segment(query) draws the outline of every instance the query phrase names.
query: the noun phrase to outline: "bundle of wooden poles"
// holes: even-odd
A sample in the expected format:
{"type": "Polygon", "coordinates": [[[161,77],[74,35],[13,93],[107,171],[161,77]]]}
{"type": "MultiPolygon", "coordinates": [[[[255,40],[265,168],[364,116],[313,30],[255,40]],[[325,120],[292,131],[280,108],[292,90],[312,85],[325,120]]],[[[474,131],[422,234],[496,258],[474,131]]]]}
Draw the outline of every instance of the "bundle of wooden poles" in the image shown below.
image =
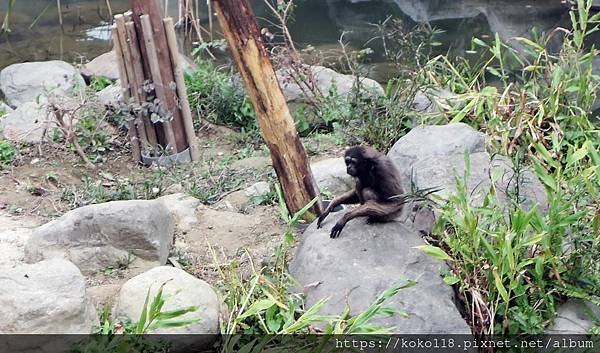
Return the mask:
{"type": "Polygon", "coordinates": [[[164,158],[171,158],[167,164],[179,161],[199,160],[192,117],[187,96],[182,64],[172,18],[164,18],[159,14],[146,14],[129,12],[114,16],[115,21],[112,30],[114,48],[117,58],[124,101],[132,106],[132,116],[129,122],[129,134],[134,160],[146,163],[150,160],[164,160],[164,158]]]}

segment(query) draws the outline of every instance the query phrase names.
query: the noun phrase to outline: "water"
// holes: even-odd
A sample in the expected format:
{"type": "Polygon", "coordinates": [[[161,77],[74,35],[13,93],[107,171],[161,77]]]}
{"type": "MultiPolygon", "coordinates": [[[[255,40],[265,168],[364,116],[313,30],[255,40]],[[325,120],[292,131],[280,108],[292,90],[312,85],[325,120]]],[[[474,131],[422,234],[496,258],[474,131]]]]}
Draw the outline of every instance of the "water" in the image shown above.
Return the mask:
{"type": "MultiPolygon", "coordinates": [[[[558,0],[342,0],[296,0],[297,7],[289,27],[295,40],[302,46],[310,44],[318,48],[330,48],[336,46],[342,32],[349,32],[343,37],[355,47],[360,47],[374,36],[372,23],[378,23],[391,16],[401,19],[410,24],[426,21],[445,31],[439,38],[442,43],[440,51],[454,50],[459,52],[468,49],[473,36],[485,37],[497,32],[504,40],[516,36],[526,36],[534,26],[545,31],[568,24],[568,8],[558,0]]],[[[18,62],[60,59],[75,63],[85,62],[110,49],[109,15],[105,0],[63,0],[63,31],[59,25],[55,0],[18,0],[12,18],[11,33],[0,36],[0,68],[18,62]],[[31,25],[38,16],[36,23],[31,25]]],[[[260,0],[251,0],[257,15],[263,25],[267,25],[268,12],[260,0]]],[[[111,6],[114,13],[124,12],[129,8],[127,0],[111,0],[111,6]]],[[[169,13],[176,16],[176,0],[170,0],[169,13]]],[[[0,15],[3,19],[6,8],[6,0],[0,0],[0,15]]]]}

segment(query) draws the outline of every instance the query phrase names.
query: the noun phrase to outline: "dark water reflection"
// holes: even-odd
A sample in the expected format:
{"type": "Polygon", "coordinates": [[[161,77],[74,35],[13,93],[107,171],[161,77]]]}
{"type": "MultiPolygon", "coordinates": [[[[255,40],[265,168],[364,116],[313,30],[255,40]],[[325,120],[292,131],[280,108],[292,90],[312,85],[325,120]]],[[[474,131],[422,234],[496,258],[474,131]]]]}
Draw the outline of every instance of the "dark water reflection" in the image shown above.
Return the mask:
{"type": "MultiPolygon", "coordinates": [[[[472,36],[485,36],[497,31],[505,39],[515,36],[527,35],[534,26],[542,30],[547,30],[566,23],[568,19],[567,8],[558,0],[378,0],[297,0],[297,8],[290,29],[296,41],[301,45],[311,44],[316,47],[326,48],[335,46],[342,31],[349,31],[345,37],[353,46],[360,47],[374,35],[372,23],[381,22],[390,15],[410,23],[428,21],[445,32],[439,38],[443,45],[438,50],[445,51],[451,49],[461,51],[468,49],[472,36]]],[[[61,59],[71,62],[84,62],[110,49],[110,34],[107,23],[110,17],[108,13],[105,0],[63,0],[64,32],[58,25],[57,9],[54,0],[17,0],[10,33],[0,36],[0,68],[15,62],[61,59]],[[29,27],[39,15],[35,26],[29,27]]],[[[125,0],[111,0],[112,11],[116,13],[127,10],[129,1],[125,0]]],[[[263,0],[251,0],[263,24],[268,13],[261,4],[263,0]]],[[[176,0],[170,0],[169,14],[176,15],[176,0]]],[[[0,14],[3,19],[6,6],[6,0],[0,0],[0,14]]]]}

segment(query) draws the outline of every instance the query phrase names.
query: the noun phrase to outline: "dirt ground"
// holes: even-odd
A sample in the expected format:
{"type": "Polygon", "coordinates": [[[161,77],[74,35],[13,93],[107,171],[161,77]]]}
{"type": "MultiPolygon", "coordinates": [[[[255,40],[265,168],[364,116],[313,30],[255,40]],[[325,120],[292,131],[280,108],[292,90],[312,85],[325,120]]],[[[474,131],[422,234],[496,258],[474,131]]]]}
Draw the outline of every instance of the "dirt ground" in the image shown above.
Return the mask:
{"type": "MultiPolygon", "coordinates": [[[[178,166],[161,181],[160,192],[155,194],[150,193],[151,198],[183,191],[178,179],[185,180],[191,170],[200,170],[208,164],[228,163],[227,171],[233,173],[244,182],[220,194],[213,202],[199,206],[196,211],[197,223],[187,232],[176,231],[174,246],[171,252],[170,264],[178,266],[213,285],[217,284],[220,278],[219,271],[235,261],[241,273],[250,274],[252,267],[257,269],[274,254],[274,249],[281,241],[285,228],[277,204],[255,205],[248,202],[243,192],[244,188],[258,181],[274,177],[269,158],[261,147],[248,154],[248,148],[235,143],[236,131],[206,123],[200,130],[198,137],[202,160],[194,165],[178,166]]],[[[0,171],[0,212],[16,220],[27,220],[27,224],[42,224],[60,216],[70,210],[96,201],[86,189],[91,180],[96,188],[111,191],[126,183],[141,188],[148,178],[157,172],[151,167],[136,166],[131,162],[129,150],[120,147],[103,155],[95,170],[88,169],[74,152],[64,146],[49,143],[39,146],[21,146],[18,159],[10,168],[0,171]]],[[[149,266],[138,259],[122,267],[107,268],[87,277],[88,291],[93,301],[98,305],[104,304],[115,295],[122,284],[128,279],[146,270],[149,266]]],[[[317,141],[304,141],[313,162],[332,156],[339,156],[344,148],[317,141]]]]}

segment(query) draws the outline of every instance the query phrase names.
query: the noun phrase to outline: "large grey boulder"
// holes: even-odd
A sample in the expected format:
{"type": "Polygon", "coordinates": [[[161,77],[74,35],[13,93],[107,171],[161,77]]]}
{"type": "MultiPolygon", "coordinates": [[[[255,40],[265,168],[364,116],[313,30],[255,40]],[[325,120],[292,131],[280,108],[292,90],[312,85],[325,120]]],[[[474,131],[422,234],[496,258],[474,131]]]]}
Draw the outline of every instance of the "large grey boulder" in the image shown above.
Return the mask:
{"type": "Polygon", "coordinates": [[[305,232],[290,267],[292,274],[304,288],[309,306],[324,298],[330,298],[323,309],[322,314],[340,314],[348,302],[352,314],[360,313],[369,307],[380,294],[398,280],[405,279],[417,281],[415,286],[400,291],[398,295],[389,300],[389,306],[405,311],[409,314],[408,318],[398,316],[379,318],[374,321],[387,327],[394,327],[393,332],[422,334],[431,333],[470,333],[470,329],[461,316],[453,301],[454,294],[452,288],[444,283],[439,274],[447,266],[444,262],[433,259],[414,247],[424,244],[422,237],[399,222],[392,222],[368,225],[361,219],[352,220],[347,224],[339,238],[332,240],[329,236],[330,229],[340,217],[342,213],[333,213],[327,218],[322,229],[317,229],[314,222],[305,232]]]}
{"type": "MultiPolygon", "coordinates": [[[[557,26],[562,14],[563,19],[568,19],[568,8],[558,1],[512,1],[508,7],[506,2],[498,1],[476,0],[449,1],[441,0],[418,1],[408,0],[394,0],[400,9],[413,20],[417,22],[427,22],[451,19],[467,19],[481,16],[487,20],[492,33],[497,33],[503,40],[510,40],[515,37],[530,37],[533,26],[543,32],[557,26]]],[[[514,39],[511,43],[518,44],[514,39]]]]}
{"type": "Polygon", "coordinates": [[[62,259],[52,259],[33,264],[22,264],[13,268],[3,268],[0,278],[0,315],[4,318],[0,322],[0,334],[89,334],[98,323],[98,319],[95,310],[86,297],[85,279],[77,267],[70,262],[62,259]]]}
{"type": "Polygon", "coordinates": [[[21,105],[15,110],[10,112],[0,120],[0,134],[6,139],[14,142],[23,143],[41,143],[45,132],[53,127],[49,114],[45,105],[34,102],[28,102],[21,105]]]}
{"type": "Polygon", "coordinates": [[[481,152],[485,152],[485,135],[475,130],[463,123],[455,123],[457,124],[439,125],[433,125],[417,126],[395,143],[388,154],[400,168],[406,177],[410,177],[410,167],[416,162],[421,160],[425,157],[434,156],[438,156],[443,157],[458,154],[462,155],[466,151],[470,154],[481,152]]]}
{"type": "Polygon", "coordinates": [[[582,335],[586,335],[590,333],[590,329],[595,326],[598,319],[600,319],[600,307],[584,300],[574,299],[576,300],[570,300],[560,306],[557,311],[557,316],[554,324],[546,329],[546,334],[559,334],[582,335]]]}
{"type": "MultiPolygon", "coordinates": [[[[342,96],[346,96],[352,93],[356,86],[356,77],[352,75],[347,75],[339,73],[329,68],[321,66],[312,66],[306,65],[306,75],[311,75],[314,79],[314,84],[319,91],[324,95],[328,95],[331,90],[335,89],[338,95],[342,96]]],[[[288,102],[305,102],[311,98],[305,95],[311,90],[305,90],[305,85],[301,86],[293,79],[291,74],[284,69],[277,70],[277,77],[283,92],[288,102]]],[[[384,91],[380,84],[370,78],[360,77],[360,88],[366,92],[375,95],[383,95],[384,91]]]]}
{"type": "Polygon", "coordinates": [[[326,190],[336,195],[347,191],[354,187],[354,179],[346,173],[346,166],[343,158],[332,158],[313,163],[311,165],[311,169],[315,180],[318,186],[322,191],[326,190]]]}
{"type": "Polygon", "coordinates": [[[170,212],[161,201],[132,200],[134,201],[117,201],[82,207],[71,211],[59,218],[37,228],[27,242],[25,249],[25,260],[30,263],[54,257],[66,258],[73,262],[86,274],[93,273],[132,256],[151,262],[155,265],[162,265],[166,263],[173,238],[173,222],[170,212]]]}
{"type": "Polygon", "coordinates": [[[457,98],[457,95],[443,88],[431,88],[424,90],[418,90],[413,98],[412,109],[417,112],[424,113],[439,113],[448,109],[453,101],[457,98]]]}
{"type": "Polygon", "coordinates": [[[195,306],[198,310],[186,314],[178,319],[188,320],[199,319],[196,323],[183,327],[158,329],[148,333],[165,334],[186,334],[190,336],[177,336],[175,348],[179,351],[199,351],[211,344],[219,332],[219,322],[220,302],[214,290],[205,282],[180,269],[166,266],[157,267],[130,279],[121,287],[115,304],[114,317],[123,320],[139,321],[140,316],[147,293],[149,292],[151,303],[159,289],[164,283],[163,296],[166,300],[163,311],[167,311],[195,306]]]}
{"type": "Polygon", "coordinates": [[[11,65],[3,69],[0,73],[0,89],[3,93],[8,104],[13,107],[17,107],[24,103],[36,101],[40,95],[44,96],[48,95],[55,96],[70,96],[75,87],[85,87],[85,82],[77,70],[71,65],[63,61],[54,60],[56,61],[22,63],[11,65]]]}
{"type": "Polygon", "coordinates": [[[526,168],[516,175],[512,161],[506,157],[500,156],[491,157],[485,150],[485,135],[462,123],[435,126],[422,126],[416,127],[396,142],[388,154],[396,164],[407,180],[411,180],[417,188],[426,188],[437,187],[442,189],[436,194],[444,198],[456,193],[456,178],[462,179],[466,173],[465,151],[469,153],[470,172],[466,181],[467,190],[474,205],[480,205],[493,183],[497,189],[500,201],[506,204],[518,185],[520,203],[527,208],[537,205],[542,212],[547,212],[547,195],[542,184],[532,171],[526,168]]]}

